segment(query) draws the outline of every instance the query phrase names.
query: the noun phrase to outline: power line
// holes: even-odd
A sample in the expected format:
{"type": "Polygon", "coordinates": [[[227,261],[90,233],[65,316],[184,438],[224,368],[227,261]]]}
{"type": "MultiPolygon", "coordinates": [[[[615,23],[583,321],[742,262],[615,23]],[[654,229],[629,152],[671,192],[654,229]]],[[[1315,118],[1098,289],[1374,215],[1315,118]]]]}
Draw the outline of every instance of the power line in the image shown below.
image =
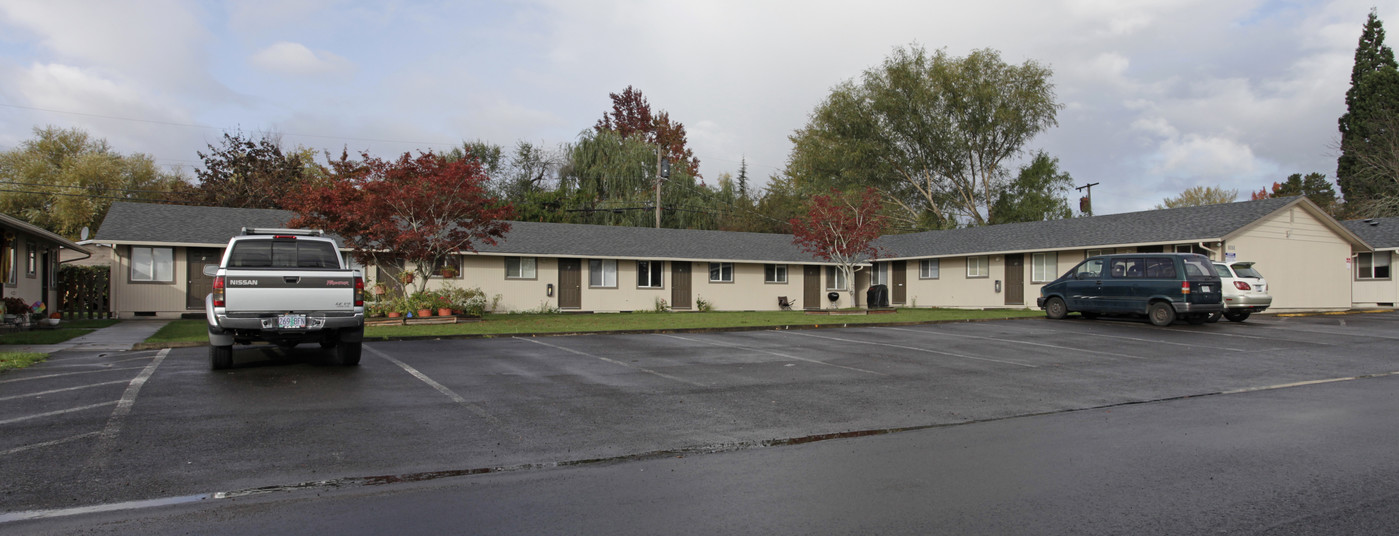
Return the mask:
{"type": "Polygon", "coordinates": [[[54,192],[33,191],[29,190],[0,189],[0,192],[25,194],[48,195],[64,196],[69,197],[81,197],[95,199],[107,199],[140,202],[154,202],[158,201],[164,203],[186,205],[196,205],[198,204],[170,199],[144,199],[128,197],[112,196],[106,196],[91,194],[85,194],[54,192]]]}
{"type": "MultiPolygon", "coordinates": [[[[92,188],[89,186],[58,184],[52,184],[30,183],[6,180],[0,180],[0,184],[7,184],[19,186],[44,187],[84,189],[92,188]]],[[[148,190],[124,188],[96,187],[100,190],[145,193],[167,194],[171,192],[167,190],[148,190]]]]}

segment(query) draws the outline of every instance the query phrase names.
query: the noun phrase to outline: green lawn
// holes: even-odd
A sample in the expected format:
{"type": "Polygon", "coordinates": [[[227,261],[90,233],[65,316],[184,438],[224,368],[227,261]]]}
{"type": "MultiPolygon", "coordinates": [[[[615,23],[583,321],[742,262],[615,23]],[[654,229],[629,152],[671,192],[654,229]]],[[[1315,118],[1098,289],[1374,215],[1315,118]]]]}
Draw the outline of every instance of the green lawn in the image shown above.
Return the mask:
{"type": "Polygon", "coordinates": [[[63,342],[92,332],[97,329],[110,326],[119,321],[114,319],[92,320],[65,320],[60,323],[60,327],[53,329],[43,329],[39,328],[0,335],[0,345],[25,344],[53,344],[63,342]]]}
{"type": "Polygon", "coordinates": [[[1,352],[0,352],[0,372],[13,369],[19,369],[47,359],[48,354],[42,353],[1,352]]]}
{"type": "MultiPolygon", "coordinates": [[[[418,337],[480,335],[492,336],[539,333],[567,333],[709,329],[885,323],[915,323],[1032,317],[1044,315],[1039,310],[972,310],[919,308],[915,309],[898,309],[898,313],[856,316],[836,315],[809,315],[799,311],[675,313],[559,314],[488,314],[479,322],[455,324],[381,326],[366,328],[366,340],[381,340],[404,337],[418,337]]],[[[204,320],[180,320],[172,322],[145,342],[151,343],[194,342],[208,341],[204,320]]]]}

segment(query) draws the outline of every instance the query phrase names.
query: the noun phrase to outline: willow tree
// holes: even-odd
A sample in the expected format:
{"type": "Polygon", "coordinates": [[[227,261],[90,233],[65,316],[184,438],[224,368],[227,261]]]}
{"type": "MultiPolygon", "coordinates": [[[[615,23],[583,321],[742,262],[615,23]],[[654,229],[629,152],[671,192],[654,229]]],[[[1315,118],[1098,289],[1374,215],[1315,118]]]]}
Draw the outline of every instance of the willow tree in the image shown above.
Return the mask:
{"type": "Polygon", "coordinates": [[[983,48],[958,59],[941,50],[930,54],[917,45],[898,49],[880,66],[866,70],[862,77],[839,84],[813,112],[807,125],[790,136],[795,146],[789,158],[788,173],[804,185],[843,188],[873,186],[900,212],[905,224],[923,227],[945,227],[961,223],[984,224],[992,220],[993,204],[1009,183],[1006,161],[1020,154],[1028,140],[1056,123],[1055,115],[1062,105],[1056,104],[1050,69],[1031,60],[1015,66],[1004,62],[997,51],[983,48]]]}

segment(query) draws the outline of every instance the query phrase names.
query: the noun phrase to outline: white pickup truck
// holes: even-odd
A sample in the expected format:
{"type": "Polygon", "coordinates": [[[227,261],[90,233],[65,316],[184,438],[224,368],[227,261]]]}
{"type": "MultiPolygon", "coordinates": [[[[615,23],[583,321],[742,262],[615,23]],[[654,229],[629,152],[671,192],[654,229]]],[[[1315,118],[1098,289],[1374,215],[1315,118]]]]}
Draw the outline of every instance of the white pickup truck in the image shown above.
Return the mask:
{"type": "Polygon", "coordinates": [[[216,369],[230,368],[233,363],[232,345],[262,340],[288,348],[300,343],[317,342],[324,348],[333,350],[336,364],[351,366],[359,364],[364,330],[363,278],[360,273],[347,267],[334,241],[320,231],[291,229],[244,229],[241,235],[230,239],[219,266],[206,266],[205,274],[214,277],[212,293],[206,297],[206,314],[210,344],[211,368],[216,369]]]}

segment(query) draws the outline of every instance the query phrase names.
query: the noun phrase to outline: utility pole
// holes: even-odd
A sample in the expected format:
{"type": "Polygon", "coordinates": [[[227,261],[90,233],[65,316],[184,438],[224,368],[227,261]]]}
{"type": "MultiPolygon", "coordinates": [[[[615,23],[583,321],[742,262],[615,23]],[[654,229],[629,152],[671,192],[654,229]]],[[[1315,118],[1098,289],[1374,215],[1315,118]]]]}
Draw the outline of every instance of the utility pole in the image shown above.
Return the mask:
{"type": "Polygon", "coordinates": [[[1087,191],[1086,196],[1080,198],[1080,211],[1091,217],[1092,213],[1091,188],[1101,183],[1090,183],[1074,189],[1081,191],[1085,190],[1087,191]]]}
{"type": "Polygon", "coordinates": [[[665,158],[660,145],[657,146],[658,164],[658,169],[655,187],[655,216],[656,228],[661,228],[661,186],[663,181],[669,178],[671,166],[669,160],[665,158]]]}

